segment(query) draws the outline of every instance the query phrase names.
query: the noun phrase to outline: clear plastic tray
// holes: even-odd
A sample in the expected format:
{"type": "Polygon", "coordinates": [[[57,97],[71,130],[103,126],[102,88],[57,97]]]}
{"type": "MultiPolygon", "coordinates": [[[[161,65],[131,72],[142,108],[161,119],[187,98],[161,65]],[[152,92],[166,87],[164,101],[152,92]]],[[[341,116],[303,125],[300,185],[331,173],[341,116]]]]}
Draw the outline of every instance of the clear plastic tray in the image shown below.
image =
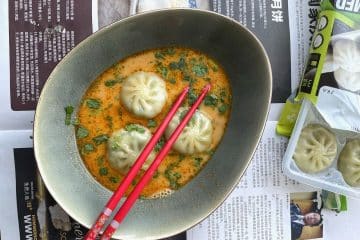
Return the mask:
{"type": "Polygon", "coordinates": [[[311,102],[305,99],[304,100],[300,112],[291,137],[289,141],[288,146],[283,159],[283,172],[291,178],[303,183],[322,189],[356,198],[360,198],[360,188],[350,186],[344,180],[341,172],[337,168],[338,157],[347,140],[356,138],[360,138],[360,133],[349,131],[331,128],[311,102]],[[306,173],[299,169],[294,160],[293,157],[298,140],[302,129],[309,124],[320,124],[328,129],[336,135],[338,147],[337,150],[337,155],[334,161],[329,167],[318,173],[306,173]]]}

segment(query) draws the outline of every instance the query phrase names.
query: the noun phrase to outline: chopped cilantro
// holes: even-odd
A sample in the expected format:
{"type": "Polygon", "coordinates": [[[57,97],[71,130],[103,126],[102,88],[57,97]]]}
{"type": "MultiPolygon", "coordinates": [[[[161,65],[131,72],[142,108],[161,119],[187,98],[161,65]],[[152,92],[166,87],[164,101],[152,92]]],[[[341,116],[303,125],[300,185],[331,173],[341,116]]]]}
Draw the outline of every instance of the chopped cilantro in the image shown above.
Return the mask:
{"type": "Polygon", "coordinates": [[[153,178],[158,178],[160,174],[161,173],[157,170],[156,170],[153,176],[153,178]]]}
{"type": "Polygon", "coordinates": [[[193,105],[195,102],[197,98],[198,97],[196,93],[195,93],[193,88],[190,88],[189,92],[188,93],[188,103],[191,105],[193,105]]]}
{"type": "Polygon", "coordinates": [[[102,135],[99,135],[95,137],[92,139],[96,145],[99,145],[107,141],[109,137],[107,136],[109,135],[104,134],[100,134],[102,135]]]}
{"type": "Polygon", "coordinates": [[[179,162],[180,162],[185,159],[185,155],[181,154],[179,156],[179,162]]]}
{"type": "Polygon", "coordinates": [[[119,151],[120,146],[118,142],[114,141],[111,146],[111,150],[117,151],[118,149],[119,151]]]}
{"type": "Polygon", "coordinates": [[[198,77],[204,77],[208,72],[208,68],[205,64],[201,63],[197,63],[192,66],[192,72],[198,77]]]}
{"type": "Polygon", "coordinates": [[[92,109],[99,109],[101,104],[100,103],[98,100],[94,99],[87,99],[86,102],[87,107],[91,108],[92,109]]]}
{"type": "Polygon", "coordinates": [[[171,70],[177,70],[184,71],[186,67],[186,65],[185,58],[181,57],[180,58],[178,62],[170,62],[169,66],[171,70]]]}
{"type": "Polygon", "coordinates": [[[149,120],[148,121],[147,126],[150,128],[156,127],[157,126],[157,122],[155,120],[151,119],[149,120]]]}
{"type": "Polygon", "coordinates": [[[108,115],[108,116],[105,117],[105,119],[107,122],[109,127],[112,128],[113,126],[113,120],[112,122],[113,118],[112,117],[108,115]]]}
{"type": "Polygon", "coordinates": [[[97,165],[100,166],[104,163],[104,156],[100,156],[95,160],[97,161],[97,165]]]}
{"type": "Polygon", "coordinates": [[[93,151],[95,150],[93,149],[95,149],[93,145],[89,143],[85,144],[82,148],[82,153],[85,154],[89,153],[93,151]]]}
{"type": "Polygon", "coordinates": [[[175,190],[179,188],[180,184],[179,185],[178,181],[181,177],[181,174],[172,170],[170,165],[170,167],[165,171],[165,176],[169,182],[170,188],[175,190]]]}
{"type": "Polygon", "coordinates": [[[119,182],[119,178],[114,176],[110,176],[112,177],[109,177],[109,180],[113,183],[118,183],[119,182]]]}
{"type": "Polygon", "coordinates": [[[161,52],[155,52],[154,56],[156,57],[154,58],[161,59],[165,59],[165,57],[163,53],[161,52]]]}
{"type": "Polygon", "coordinates": [[[121,83],[123,81],[119,79],[114,79],[112,80],[108,80],[105,82],[105,86],[107,87],[111,87],[117,84],[117,83],[121,83]]]}
{"type": "Polygon", "coordinates": [[[217,72],[218,71],[218,67],[217,64],[216,64],[213,62],[212,61],[210,65],[209,63],[211,70],[212,68],[213,72],[217,72]]]}
{"type": "Polygon", "coordinates": [[[196,81],[196,79],[187,74],[185,74],[183,78],[183,80],[190,83],[191,84],[195,83],[196,81]]]}
{"type": "Polygon", "coordinates": [[[183,120],[186,115],[188,111],[187,110],[183,110],[180,114],[180,118],[179,116],[181,122],[182,119],[183,120]]]}
{"type": "Polygon", "coordinates": [[[159,152],[164,145],[165,144],[165,140],[163,137],[161,138],[160,139],[155,146],[154,150],[157,152],[159,152]]]}
{"type": "Polygon", "coordinates": [[[72,125],[77,126],[80,124],[80,123],[78,119],[74,119],[71,123],[72,125]]]}
{"type": "Polygon", "coordinates": [[[175,78],[170,78],[169,81],[171,84],[176,84],[176,82],[175,78]]]}
{"type": "Polygon", "coordinates": [[[169,48],[168,48],[155,52],[154,57],[155,55],[155,58],[164,60],[166,55],[167,55],[171,56],[175,54],[175,49],[171,47],[169,48]]]}
{"type": "Polygon", "coordinates": [[[204,104],[207,106],[215,106],[213,107],[217,106],[218,102],[218,99],[216,95],[212,94],[211,95],[207,95],[204,100],[204,104]]]}
{"type": "Polygon", "coordinates": [[[218,109],[219,113],[223,113],[222,114],[226,112],[228,108],[228,105],[226,104],[222,104],[218,109]]]}
{"type": "Polygon", "coordinates": [[[71,117],[74,110],[74,107],[69,105],[70,106],[66,106],[64,109],[66,114],[65,119],[65,125],[70,125],[71,123],[71,117]]]}
{"type": "Polygon", "coordinates": [[[108,169],[105,167],[103,167],[99,169],[99,174],[102,176],[104,176],[108,174],[108,169]]]}
{"type": "Polygon", "coordinates": [[[167,78],[168,74],[168,70],[167,67],[166,67],[161,64],[160,63],[157,67],[157,71],[160,73],[163,78],[167,78]]]}
{"type": "Polygon", "coordinates": [[[203,159],[200,157],[195,157],[194,160],[194,164],[198,169],[201,165],[201,163],[203,159]]]}
{"type": "Polygon", "coordinates": [[[169,47],[169,48],[164,49],[163,53],[164,53],[171,56],[172,54],[173,56],[176,52],[174,48],[173,47],[169,47]]]}
{"type": "Polygon", "coordinates": [[[136,124],[129,124],[125,126],[125,130],[130,132],[132,131],[136,131],[140,133],[145,133],[145,129],[140,126],[136,124]]]}
{"type": "Polygon", "coordinates": [[[80,139],[87,137],[89,135],[89,131],[85,128],[81,126],[79,126],[77,130],[76,137],[80,139]]]}

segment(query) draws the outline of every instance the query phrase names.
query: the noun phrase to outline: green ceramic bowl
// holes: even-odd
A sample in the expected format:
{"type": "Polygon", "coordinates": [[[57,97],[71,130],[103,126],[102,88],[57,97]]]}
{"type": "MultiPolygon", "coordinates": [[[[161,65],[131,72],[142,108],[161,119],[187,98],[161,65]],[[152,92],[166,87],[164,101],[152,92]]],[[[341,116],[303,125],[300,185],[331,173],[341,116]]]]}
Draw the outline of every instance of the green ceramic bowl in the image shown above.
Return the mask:
{"type": "Polygon", "coordinates": [[[130,17],[110,25],[93,34],[78,45],[58,64],[49,77],[42,91],[36,110],[34,129],[34,147],[39,170],[50,193],[69,215],[86,227],[90,227],[112,193],[94,180],[82,162],[76,145],[74,128],[64,125],[64,106],[71,105],[77,109],[83,94],[93,80],[113,64],[125,57],[143,50],[173,45],[177,45],[197,49],[216,59],[224,68],[231,82],[233,101],[232,110],[227,130],[222,141],[213,157],[199,174],[185,186],[168,197],[162,199],[146,200],[139,200],[135,205],[114,236],[123,239],[150,239],[163,238],[183,231],[195,225],[205,218],[223,202],[239,181],[250,161],[262,134],[270,105],[272,80],[271,67],[266,53],[261,43],[251,32],[234,20],[212,12],[186,9],[175,9],[150,12],[130,17]]]}

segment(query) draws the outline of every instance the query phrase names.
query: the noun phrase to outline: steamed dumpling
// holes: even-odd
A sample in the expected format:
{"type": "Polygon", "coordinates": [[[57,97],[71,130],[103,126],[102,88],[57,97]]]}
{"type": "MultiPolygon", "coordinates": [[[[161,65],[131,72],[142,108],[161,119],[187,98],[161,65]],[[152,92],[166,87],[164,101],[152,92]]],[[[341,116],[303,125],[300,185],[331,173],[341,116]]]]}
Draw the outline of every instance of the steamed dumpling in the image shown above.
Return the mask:
{"type": "MultiPolygon", "coordinates": [[[[203,152],[209,149],[212,141],[213,127],[210,118],[206,116],[203,112],[197,110],[187,125],[184,129],[173,146],[173,149],[183,154],[191,154],[203,152]]],[[[168,139],[174,131],[181,121],[189,109],[187,108],[180,108],[171,121],[168,126],[165,133],[166,138],[168,139]]]]}
{"type": "MultiPolygon", "coordinates": [[[[114,132],[108,141],[108,150],[109,162],[113,168],[114,168],[125,174],[130,168],[138,157],[145,146],[152,136],[151,132],[146,128],[140,125],[136,124],[130,124],[124,128],[114,132]]],[[[142,167],[145,171],[148,168],[155,156],[155,152],[152,152],[142,167]]]]}
{"type": "Polygon", "coordinates": [[[121,100],[125,107],[131,112],[140,117],[151,118],[155,117],[156,115],[160,113],[166,102],[167,96],[166,86],[164,80],[154,73],[139,71],[130,75],[124,80],[120,94],[121,100]]]}
{"type": "Polygon", "coordinates": [[[345,89],[350,91],[355,92],[360,90],[360,72],[349,72],[340,68],[334,72],[334,76],[339,86],[345,89]]]}
{"type": "Polygon", "coordinates": [[[351,72],[360,72],[360,43],[351,40],[344,39],[340,40],[339,40],[334,44],[333,49],[333,54],[334,62],[339,65],[339,67],[346,71],[351,72]]]}
{"type": "Polygon", "coordinates": [[[329,54],[329,52],[326,56],[325,60],[323,64],[322,73],[334,72],[335,71],[338,69],[339,69],[339,65],[334,61],[332,54],[329,54]]]}
{"type": "Polygon", "coordinates": [[[336,156],[337,152],[337,143],[335,135],[327,129],[318,124],[311,124],[302,129],[293,157],[297,166],[303,171],[307,173],[314,173],[319,172],[325,169],[330,166],[333,162],[336,156]]]}
{"type": "Polygon", "coordinates": [[[338,169],[342,174],[344,178],[345,181],[350,185],[354,187],[360,187],[360,139],[355,139],[348,142],[347,142],[345,146],[340,154],[338,164],[338,169]]]}

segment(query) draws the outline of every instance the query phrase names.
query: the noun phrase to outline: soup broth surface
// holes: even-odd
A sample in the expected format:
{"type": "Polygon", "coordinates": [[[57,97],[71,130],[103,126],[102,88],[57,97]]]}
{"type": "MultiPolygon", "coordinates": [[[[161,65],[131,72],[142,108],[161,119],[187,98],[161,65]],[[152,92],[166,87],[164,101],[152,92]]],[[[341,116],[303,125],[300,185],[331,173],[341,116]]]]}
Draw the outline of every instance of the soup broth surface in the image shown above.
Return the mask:
{"type": "MultiPolygon", "coordinates": [[[[128,57],[120,61],[104,72],[90,85],[82,99],[77,116],[78,124],[76,128],[77,143],[79,151],[86,166],[95,179],[108,189],[114,191],[122,180],[123,175],[111,166],[108,161],[107,140],[113,132],[125,127],[129,124],[139,124],[145,126],[153,133],[162,121],[184,87],[189,86],[191,87],[184,105],[189,107],[195,101],[201,90],[207,83],[211,83],[211,90],[204,100],[199,109],[212,119],[213,135],[210,149],[203,153],[191,155],[184,155],[172,150],[161,164],[152,179],[143,190],[142,197],[147,198],[161,197],[175,190],[184,185],[197,175],[213,154],[225,131],[230,112],[231,100],[231,91],[228,79],[222,67],[213,59],[206,55],[188,48],[171,47],[165,48],[148,50],[128,57]],[[126,77],[137,71],[154,72],[164,79],[168,96],[166,103],[160,114],[150,120],[136,116],[125,108],[120,99],[120,95],[123,81],[126,77]]],[[[134,186],[144,172],[143,169],[133,182],[134,186]]],[[[157,151],[164,142],[163,138],[156,147],[157,151]]],[[[127,193],[132,190],[132,186],[127,193]]]]}

